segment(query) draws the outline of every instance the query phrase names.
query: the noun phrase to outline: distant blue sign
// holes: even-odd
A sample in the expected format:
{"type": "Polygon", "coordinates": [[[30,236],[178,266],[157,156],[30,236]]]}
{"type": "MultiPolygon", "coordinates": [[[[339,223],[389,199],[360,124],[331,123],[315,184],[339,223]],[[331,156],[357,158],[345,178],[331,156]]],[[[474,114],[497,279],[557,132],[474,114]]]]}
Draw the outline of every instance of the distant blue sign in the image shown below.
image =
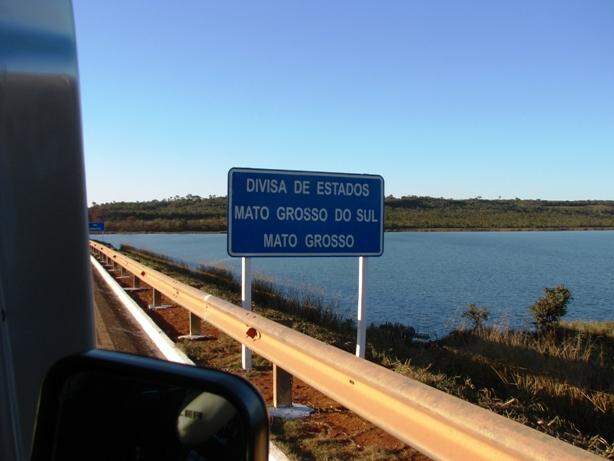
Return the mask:
{"type": "Polygon", "coordinates": [[[228,175],[228,252],[230,256],[381,256],[383,252],[384,197],[384,182],[382,176],[311,172],[232,168],[228,175]]]}
{"type": "Polygon", "coordinates": [[[92,232],[104,232],[105,228],[104,222],[89,222],[89,231],[92,232]]]}

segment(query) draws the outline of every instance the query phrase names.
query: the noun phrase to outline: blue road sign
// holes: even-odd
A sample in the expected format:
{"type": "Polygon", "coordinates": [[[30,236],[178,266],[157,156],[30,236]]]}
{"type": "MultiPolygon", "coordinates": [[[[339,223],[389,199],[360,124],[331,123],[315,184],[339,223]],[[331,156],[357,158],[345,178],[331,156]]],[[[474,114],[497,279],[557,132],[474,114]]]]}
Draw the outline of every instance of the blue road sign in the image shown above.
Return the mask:
{"type": "Polygon", "coordinates": [[[312,172],[232,168],[228,175],[228,252],[230,256],[381,256],[383,252],[384,197],[384,182],[382,176],[312,172]]]}
{"type": "Polygon", "coordinates": [[[89,231],[92,232],[104,232],[105,228],[104,222],[89,222],[89,231]]]}

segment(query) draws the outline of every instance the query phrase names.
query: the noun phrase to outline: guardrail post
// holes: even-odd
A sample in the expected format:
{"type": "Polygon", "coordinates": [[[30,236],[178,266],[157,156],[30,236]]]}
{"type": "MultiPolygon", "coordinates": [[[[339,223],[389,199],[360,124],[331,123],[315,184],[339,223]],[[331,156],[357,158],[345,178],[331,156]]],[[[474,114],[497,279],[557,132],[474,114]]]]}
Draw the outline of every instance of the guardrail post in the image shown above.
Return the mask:
{"type": "Polygon", "coordinates": [[[152,288],[152,303],[148,305],[148,308],[152,310],[156,310],[169,308],[172,306],[169,304],[162,304],[162,295],[159,291],[154,288],[152,288]]]}
{"type": "Polygon", "coordinates": [[[281,368],[274,364],[273,367],[273,405],[275,408],[292,406],[292,394],[293,376],[281,368]]]}
{"type": "Polygon", "coordinates": [[[189,333],[190,337],[201,336],[201,319],[197,316],[195,315],[191,312],[189,312],[189,333]]]}
{"type": "Polygon", "coordinates": [[[150,307],[153,308],[154,308],[160,303],[161,293],[154,288],[152,288],[152,303],[150,307]]]}
{"type": "MultiPolygon", "coordinates": [[[[242,257],[242,292],[241,290],[242,306],[244,309],[251,310],[252,281],[251,264],[250,258],[242,257]]],[[[252,351],[242,344],[242,368],[247,371],[250,371],[252,367],[252,351]]]]}
{"type": "Polygon", "coordinates": [[[206,338],[206,336],[202,334],[202,325],[201,318],[189,311],[189,334],[180,336],[177,338],[180,339],[197,340],[206,338]]]}

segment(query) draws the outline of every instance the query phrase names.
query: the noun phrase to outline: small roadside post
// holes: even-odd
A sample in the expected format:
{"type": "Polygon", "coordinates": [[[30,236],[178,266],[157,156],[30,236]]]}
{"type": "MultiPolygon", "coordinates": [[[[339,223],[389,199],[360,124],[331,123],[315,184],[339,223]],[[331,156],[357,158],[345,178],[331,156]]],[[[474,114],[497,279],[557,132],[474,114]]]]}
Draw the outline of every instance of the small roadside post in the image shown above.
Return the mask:
{"type": "MultiPolygon", "coordinates": [[[[228,219],[227,250],[230,257],[241,257],[241,288],[242,308],[251,310],[253,277],[252,258],[259,257],[353,257],[358,259],[357,333],[356,355],[364,359],[366,346],[366,287],[367,258],[383,255],[384,193],[384,181],[381,176],[352,174],[240,168],[232,168],[228,174],[228,219]]],[[[274,407],[302,414],[311,410],[292,404],[292,374],[274,365],[274,407]]],[[[250,371],[252,364],[252,355],[249,346],[242,344],[242,368],[250,371]]],[[[258,340],[258,332],[249,327],[245,334],[254,340],[258,340]]]]}

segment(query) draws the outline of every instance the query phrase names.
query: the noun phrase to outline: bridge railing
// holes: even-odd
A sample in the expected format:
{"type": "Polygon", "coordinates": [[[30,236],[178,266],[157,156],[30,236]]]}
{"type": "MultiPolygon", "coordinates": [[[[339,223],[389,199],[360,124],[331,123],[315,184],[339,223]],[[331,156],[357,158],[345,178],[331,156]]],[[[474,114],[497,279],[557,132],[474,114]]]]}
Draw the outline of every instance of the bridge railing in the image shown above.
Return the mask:
{"type": "Polygon", "coordinates": [[[467,402],[327,344],[171,278],[97,242],[90,242],[91,252],[112,266],[127,272],[199,318],[205,321],[273,363],[275,371],[289,373],[394,436],[432,458],[438,460],[558,460],[599,460],[597,456],[516,422],[467,402]]]}

